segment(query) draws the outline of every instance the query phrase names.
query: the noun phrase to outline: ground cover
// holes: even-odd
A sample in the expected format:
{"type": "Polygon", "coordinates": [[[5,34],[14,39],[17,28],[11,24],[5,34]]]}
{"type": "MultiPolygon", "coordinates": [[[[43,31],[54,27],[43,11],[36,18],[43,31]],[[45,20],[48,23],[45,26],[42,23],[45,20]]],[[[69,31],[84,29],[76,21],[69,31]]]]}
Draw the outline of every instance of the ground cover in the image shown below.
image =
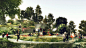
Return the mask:
{"type": "MultiPolygon", "coordinates": [[[[49,37],[45,36],[40,36],[38,37],[25,35],[21,36],[23,35],[20,35],[20,40],[30,41],[43,42],[58,42],[63,40],[63,37],[55,37],[49,36],[51,37],[47,36],[49,37]]],[[[11,38],[16,39],[17,39],[17,36],[13,35],[15,36],[11,36],[11,38]]]]}
{"type": "Polygon", "coordinates": [[[72,43],[68,44],[62,43],[52,43],[54,44],[42,43],[43,44],[39,43],[41,44],[31,43],[32,44],[28,43],[29,44],[23,43],[14,43],[7,40],[5,39],[7,38],[0,38],[0,48],[72,48],[72,43]]]}

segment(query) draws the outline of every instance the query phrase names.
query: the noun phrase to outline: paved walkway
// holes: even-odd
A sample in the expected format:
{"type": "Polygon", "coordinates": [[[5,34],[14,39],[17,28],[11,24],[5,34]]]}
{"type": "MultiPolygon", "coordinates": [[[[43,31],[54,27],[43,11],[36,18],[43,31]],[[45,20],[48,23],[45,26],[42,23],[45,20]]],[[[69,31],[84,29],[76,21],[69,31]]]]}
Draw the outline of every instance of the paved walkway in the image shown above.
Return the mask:
{"type": "MultiPolygon", "coordinates": [[[[42,43],[50,43],[48,44],[57,43],[73,43],[75,40],[74,41],[70,40],[68,41],[70,42],[66,42],[60,41],[62,42],[40,42],[30,41],[18,40],[18,42],[17,41],[17,39],[12,39],[8,38],[9,41],[16,43],[28,43],[29,44],[33,43],[37,44],[42,43]]],[[[0,36],[1,39],[3,37],[1,36],[0,36]]],[[[10,35],[9,34],[9,36],[10,36],[10,35]]],[[[5,35],[5,37],[6,37],[6,36],[5,35]]]]}

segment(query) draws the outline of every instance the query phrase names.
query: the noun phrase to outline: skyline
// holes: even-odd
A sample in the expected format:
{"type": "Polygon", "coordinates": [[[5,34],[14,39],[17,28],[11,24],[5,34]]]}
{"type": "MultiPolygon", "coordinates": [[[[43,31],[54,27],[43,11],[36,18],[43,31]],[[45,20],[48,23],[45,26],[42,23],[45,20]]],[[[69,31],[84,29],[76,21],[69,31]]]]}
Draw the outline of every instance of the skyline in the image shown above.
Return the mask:
{"type": "Polygon", "coordinates": [[[80,25],[81,20],[86,20],[85,18],[86,14],[86,5],[85,7],[86,3],[85,4],[86,0],[64,0],[66,1],[62,0],[46,0],[48,1],[44,0],[21,0],[23,1],[22,4],[18,7],[22,10],[25,10],[26,8],[31,6],[31,8],[32,6],[35,11],[37,5],[40,5],[42,12],[41,16],[42,15],[44,18],[46,14],[47,17],[49,13],[52,13],[55,19],[59,17],[63,17],[67,18],[67,19],[68,25],[71,20],[74,21],[75,25],[76,25],[76,29],[78,29],[79,23],[80,25]]]}

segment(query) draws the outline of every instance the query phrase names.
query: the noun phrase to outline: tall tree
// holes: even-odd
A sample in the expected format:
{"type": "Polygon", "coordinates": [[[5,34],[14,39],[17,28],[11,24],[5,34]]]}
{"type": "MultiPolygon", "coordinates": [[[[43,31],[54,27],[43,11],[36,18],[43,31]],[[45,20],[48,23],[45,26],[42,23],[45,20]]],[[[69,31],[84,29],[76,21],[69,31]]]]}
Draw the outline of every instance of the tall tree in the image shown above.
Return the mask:
{"type": "Polygon", "coordinates": [[[21,14],[20,18],[23,19],[25,15],[25,11],[23,10],[21,10],[21,14]]]}
{"type": "Polygon", "coordinates": [[[25,11],[25,18],[26,18],[30,20],[31,18],[32,16],[33,18],[34,11],[32,7],[27,7],[25,11]]]}
{"type": "Polygon", "coordinates": [[[56,20],[52,18],[54,17],[53,14],[49,13],[48,18],[48,23],[50,30],[51,28],[51,27],[52,23],[56,20]]]}
{"type": "Polygon", "coordinates": [[[79,25],[79,29],[81,30],[78,30],[81,34],[86,35],[86,21],[82,20],[80,24],[79,25]]]}
{"type": "Polygon", "coordinates": [[[37,16],[41,15],[42,13],[41,9],[39,5],[38,4],[35,10],[37,14],[37,16]]]}
{"type": "Polygon", "coordinates": [[[18,10],[19,12],[18,7],[21,3],[22,0],[8,0],[10,1],[6,0],[0,0],[0,12],[1,10],[0,14],[2,14],[0,17],[5,23],[5,14],[8,14],[10,17],[12,14],[12,17],[15,13],[16,15],[18,10]]]}
{"type": "Polygon", "coordinates": [[[33,13],[33,17],[32,18],[34,22],[37,22],[37,14],[35,13],[33,13]]]}
{"type": "Polygon", "coordinates": [[[74,32],[74,34],[76,30],[75,29],[76,25],[73,24],[75,24],[74,21],[70,21],[69,24],[69,26],[68,26],[71,33],[74,32]]]}

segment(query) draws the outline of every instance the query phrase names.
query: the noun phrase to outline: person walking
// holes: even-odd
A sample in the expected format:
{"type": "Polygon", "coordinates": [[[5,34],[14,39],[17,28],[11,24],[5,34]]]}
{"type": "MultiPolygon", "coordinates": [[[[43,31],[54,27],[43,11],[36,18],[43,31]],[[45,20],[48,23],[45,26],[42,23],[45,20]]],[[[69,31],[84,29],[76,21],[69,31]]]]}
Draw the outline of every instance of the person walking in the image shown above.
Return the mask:
{"type": "Polygon", "coordinates": [[[3,32],[2,37],[3,39],[5,35],[5,34],[3,32]]]}
{"type": "Polygon", "coordinates": [[[17,39],[17,43],[18,41],[18,40],[20,37],[19,29],[18,28],[17,39]]]}
{"type": "Polygon", "coordinates": [[[8,41],[8,32],[6,35],[8,41]]]}
{"type": "Polygon", "coordinates": [[[65,32],[64,31],[63,38],[63,42],[65,42],[66,38],[65,34],[67,33],[65,32]]]}
{"type": "Polygon", "coordinates": [[[35,29],[33,29],[33,33],[35,33],[35,29]]]}
{"type": "Polygon", "coordinates": [[[66,38],[66,41],[68,41],[69,37],[68,38],[68,33],[65,34],[66,38]]]}

